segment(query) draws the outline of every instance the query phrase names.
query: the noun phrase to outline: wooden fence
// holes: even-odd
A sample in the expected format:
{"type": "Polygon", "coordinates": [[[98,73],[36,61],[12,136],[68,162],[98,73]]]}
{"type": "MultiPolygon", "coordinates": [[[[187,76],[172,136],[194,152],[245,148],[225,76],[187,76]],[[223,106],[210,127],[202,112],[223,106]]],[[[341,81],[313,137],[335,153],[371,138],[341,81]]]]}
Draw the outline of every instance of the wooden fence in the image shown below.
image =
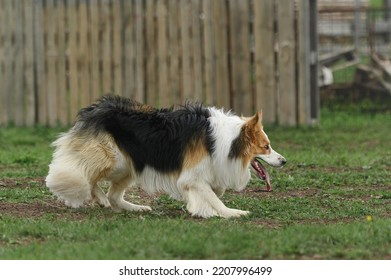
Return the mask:
{"type": "Polygon", "coordinates": [[[40,124],[53,126],[72,124],[79,108],[89,104],[102,95],[109,92],[129,97],[156,106],[168,106],[190,100],[198,100],[210,105],[232,109],[238,113],[248,115],[262,108],[265,122],[287,125],[307,124],[318,117],[316,77],[311,70],[316,63],[311,60],[310,42],[308,38],[310,21],[308,15],[309,5],[317,1],[305,0],[289,1],[281,0],[71,0],[0,0],[0,125],[11,123],[19,126],[40,124]]]}

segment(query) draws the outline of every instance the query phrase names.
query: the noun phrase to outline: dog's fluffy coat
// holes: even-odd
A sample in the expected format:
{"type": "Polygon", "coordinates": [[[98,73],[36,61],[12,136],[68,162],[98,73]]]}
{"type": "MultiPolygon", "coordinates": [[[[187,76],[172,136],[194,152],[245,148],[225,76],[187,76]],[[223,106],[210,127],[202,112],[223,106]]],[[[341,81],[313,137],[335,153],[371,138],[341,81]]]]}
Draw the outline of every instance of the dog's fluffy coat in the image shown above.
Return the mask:
{"type": "Polygon", "coordinates": [[[227,208],[219,199],[226,189],[243,190],[250,178],[250,163],[257,157],[275,166],[281,166],[286,162],[283,157],[271,149],[269,140],[263,130],[261,122],[261,112],[250,118],[242,118],[215,108],[205,107],[200,104],[190,104],[174,109],[158,109],[125,98],[114,96],[105,96],[92,105],[81,110],[75,124],[68,132],[61,135],[53,144],[56,148],[46,181],[48,188],[69,206],[78,207],[92,199],[104,206],[133,211],[152,210],[147,206],[136,205],[122,199],[127,187],[138,186],[149,193],[158,192],[168,193],[172,197],[186,202],[188,211],[193,215],[204,217],[218,216],[225,217],[235,217],[247,214],[247,211],[227,208]],[[101,180],[109,181],[111,185],[106,195],[98,185],[101,180]]]}

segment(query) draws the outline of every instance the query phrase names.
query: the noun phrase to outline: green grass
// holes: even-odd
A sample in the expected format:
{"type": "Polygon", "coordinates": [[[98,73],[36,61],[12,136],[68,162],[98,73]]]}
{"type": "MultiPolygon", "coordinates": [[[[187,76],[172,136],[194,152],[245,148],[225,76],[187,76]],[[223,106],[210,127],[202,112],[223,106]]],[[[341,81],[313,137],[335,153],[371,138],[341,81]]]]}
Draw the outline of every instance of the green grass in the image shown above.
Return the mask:
{"type": "Polygon", "coordinates": [[[214,218],[206,220],[193,218],[186,212],[183,203],[171,199],[166,195],[149,197],[139,191],[129,192],[129,196],[134,202],[151,204],[153,213],[118,213],[98,207],[71,209],[56,201],[44,185],[43,179],[53,151],[49,144],[62,129],[48,129],[40,127],[34,129],[0,128],[0,259],[391,259],[391,119],[390,110],[376,111],[376,104],[361,103],[357,106],[336,106],[322,109],[320,125],[315,127],[285,128],[265,126],[274,148],[288,159],[288,164],[282,169],[267,168],[271,174],[273,191],[269,193],[259,192],[264,183],[253,179],[243,193],[227,192],[221,200],[228,206],[252,211],[248,217],[228,220],[214,218]]]}
{"type": "MultiPolygon", "coordinates": [[[[333,82],[335,85],[339,85],[348,83],[352,83],[354,81],[357,65],[353,65],[337,70],[333,71],[333,82]]],[[[360,64],[364,65],[368,65],[370,62],[370,57],[367,55],[361,55],[359,61],[360,64]]],[[[347,62],[343,60],[341,60],[338,64],[334,65],[337,66],[341,65],[347,62]]]]}
{"type": "Polygon", "coordinates": [[[384,8],[384,2],[386,1],[382,0],[370,0],[369,3],[370,8],[384,8]]]}
{"type": "Polygon", "coordinates": [[[2,177],[24,177],[28,176],[32,177],[39,176],[43,176],[47,171],[47,163],[50,161],[52,150],[49,144],[61,130],[59,129],[48,129],[44,127],[28,128],[22,129],[14,127],[8,128],[0,128],[0,164],[1,168],[0,175],[2,177]]]}
{"type": "Polygon", "coordinates": [[[20,220],[4,218],[2,223],[7,223],[9,227],[1,227],[3,234],[2,241],[8,245],[1,251],[9,258],[13,259],[36,258],[73,259],[71,258],[90,259],[217,259],[310,258],[365,258],[382,258],[390,253],[389,241],[390,237],[390,221],[380,220],[369,223],[355,222],[347,224],[339,223],[328,225],[304,224],[298,224],[276,230],[268,229],[260,225],[255,225],[249,222],[225,220],[191,221],[171,218],[167,219],[154,218],[140,219],[118,215],[112,218],[103,220],[94,218],[82,222],[44,219],[36,220],[20,220]]]}

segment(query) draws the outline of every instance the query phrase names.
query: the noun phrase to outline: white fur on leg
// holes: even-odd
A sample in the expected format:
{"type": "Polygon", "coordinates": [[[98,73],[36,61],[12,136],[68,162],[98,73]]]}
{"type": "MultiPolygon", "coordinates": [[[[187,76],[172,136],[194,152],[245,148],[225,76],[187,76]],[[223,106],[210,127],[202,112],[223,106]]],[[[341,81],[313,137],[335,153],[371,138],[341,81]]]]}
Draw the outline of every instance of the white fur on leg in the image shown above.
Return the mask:
{"type": "Polygon", "coordinates": [[[200,183],[192,183],[194,184],[184,186],[185,191],[187,200],[187,210],[194,216],[199,216],[205,218],[214,216],[218,216],[226,218],[237,217],[248,214],[250,212],[236,209],[232,209],[225,206],[212,190],[210,186],[206,184],[200,183]]]}
{"type": "Polygon", "coordinates": [[[124,200],[123,197],[126,189],[129,183],[129,180],[124,180],[120,182],[113,183],[108,192],[108,198],[110,203],[113,208],[118,210],[123,209],[129,211],[151,211],[152,209],[148,206],[137,205],[124,200]]]}
{"type": "Polygon", "coordinates": [[[49,168],[49,173],[46,179],[46,185],[59,199],[64,201],[66,205],[76,208],[81,206],[87,201],[91,199],[91,186],[80,171],[79,169],[70,167],[57,162],[51,164],[49,168]]]}
{"type": "Polygon", "coordinates": [[[109,201],[106,195],[103,191],[99,186],[95,185],[94,187],[93,185],[92,192],[91,190],[93,196],[96,200],[98,204],[104,207],[109,207],[111,206],[109,201]]]}

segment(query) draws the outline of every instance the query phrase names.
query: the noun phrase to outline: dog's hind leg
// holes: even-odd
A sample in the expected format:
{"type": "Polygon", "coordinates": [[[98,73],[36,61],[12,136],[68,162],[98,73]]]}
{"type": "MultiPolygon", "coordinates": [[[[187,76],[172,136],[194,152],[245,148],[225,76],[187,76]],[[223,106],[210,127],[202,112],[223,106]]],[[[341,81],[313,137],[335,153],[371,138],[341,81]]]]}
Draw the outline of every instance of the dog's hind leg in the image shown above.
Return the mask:
{"type": "Polygon", "coordinates": [[[99,205],[100,205],[104,207],[110,207],[111,205],[106,195],[100,187],[96,184],[95,184],[92,189],[91,192],[93,197],[99,205]]]}
{"type": "Polygon", "coordinates": [[[113,208],[119,210],[119,209],[123,209],[129,211],[151,211],[152,209],[148,206],[137,205],[124,200],[123,196],[127,187],[131,184],[131,180],[128,178],[117,181],[113,181],[111,186],[109,189],[108,194],[108,198],[110,203],[113,208]]]}

